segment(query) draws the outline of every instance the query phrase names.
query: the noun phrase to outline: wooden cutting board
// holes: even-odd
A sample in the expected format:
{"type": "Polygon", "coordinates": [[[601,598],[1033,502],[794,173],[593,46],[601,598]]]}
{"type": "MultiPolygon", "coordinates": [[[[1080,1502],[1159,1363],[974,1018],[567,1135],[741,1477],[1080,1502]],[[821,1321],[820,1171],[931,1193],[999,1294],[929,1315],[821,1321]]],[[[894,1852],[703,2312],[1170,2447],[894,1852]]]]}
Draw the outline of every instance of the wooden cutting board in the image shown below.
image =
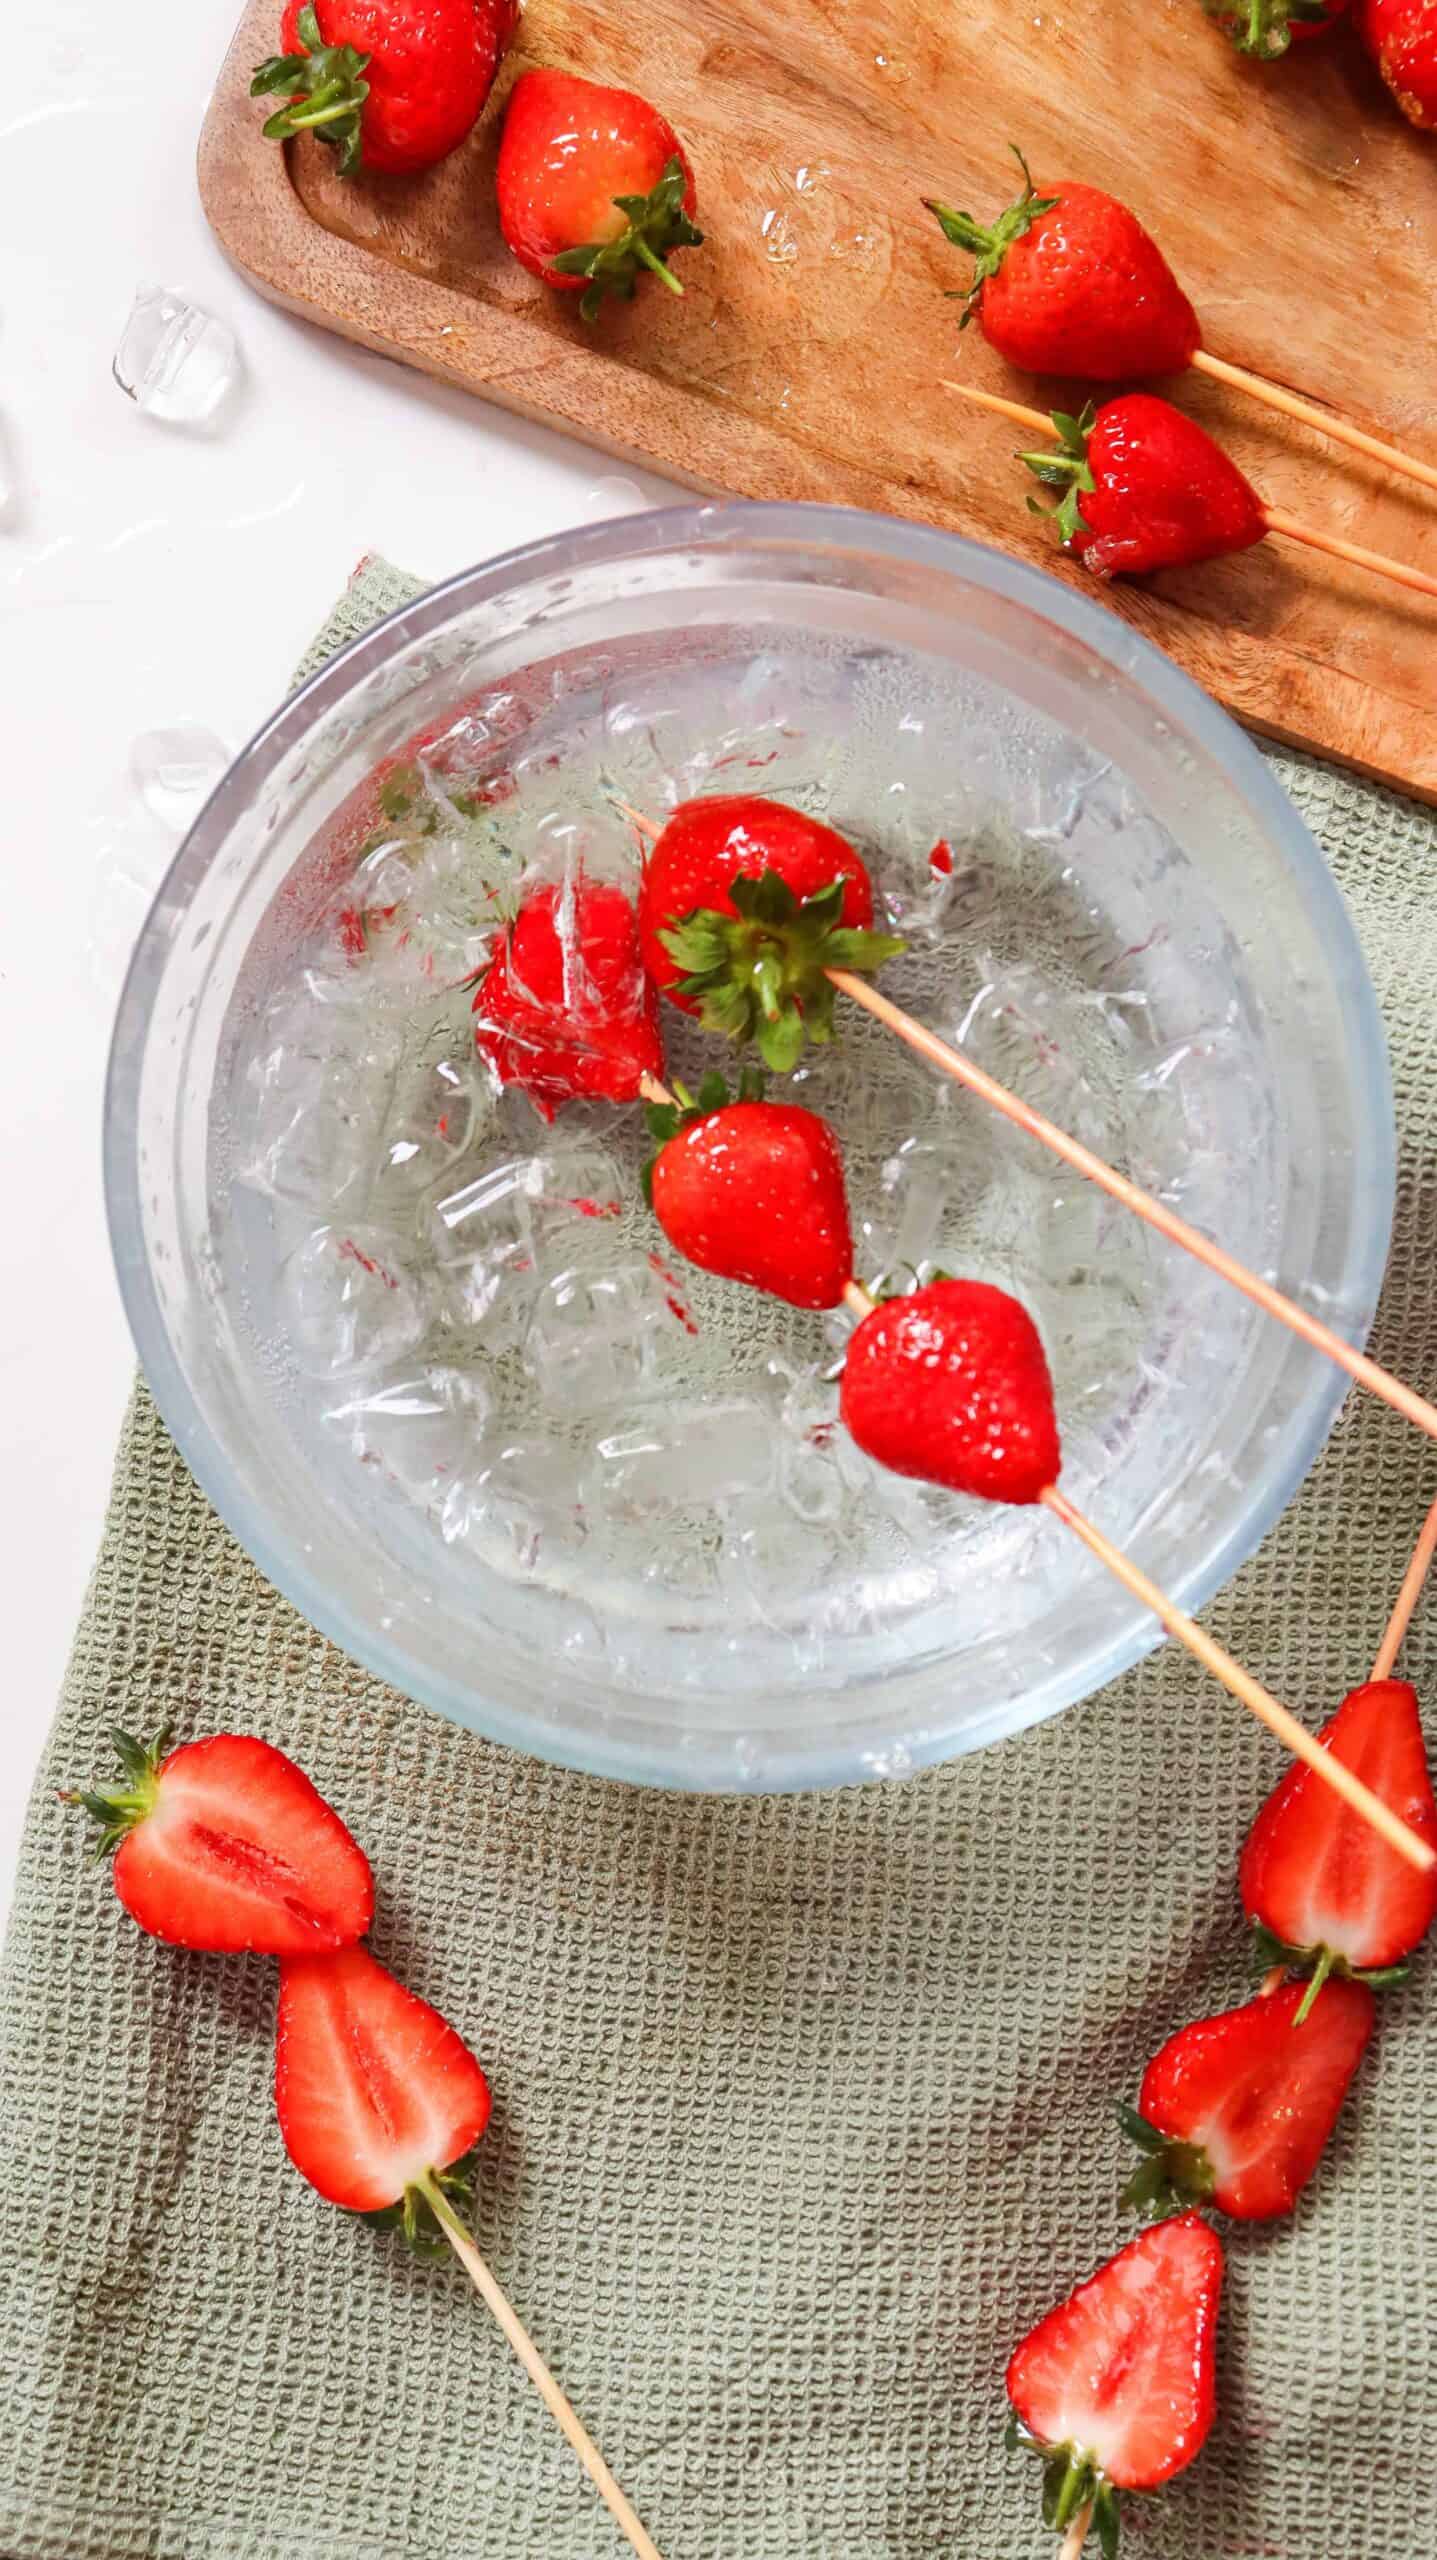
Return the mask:
{"type": "MultiPolygon", "coordinates": [[[[1301,390],[1437,463],[1437,141],[1405,126],[1357,46],[1342,38],[1265,69],[1234,58],[1193,0],[875,0],[702,0],[680,12],[660,0],[532,0],[504,78],[476,134],[447,164],[418,178],[339,180],[323,146],[266,144],[247,77],[275,43],[279,0],[250,0],[219,81],[199,149],[207,217],[233,260],[269,297],[345,336],[700,489],[777,499],[841,501],[950,526],[1091,586],[1027,513],[1013,430],[944,393],[944,374],[1046,405],[1075,405],[1072,387],[1013,378],[943,295],[969,275],[918,201],[931,193],[989,216],[1013,193],[1009,138],[1023,143],[1038,179],[1079,176],[1124,196],[1155,231],[1200,311],[1211,350],[1301,390]],[[652,288],[590,327],[507,256],[496,225],[493,174],[504,96],[518,70],[539,62],[644,89],[682,132],[696,170],[706,247],[682,256],[683,301],[652,288]]],[[[1246,722],[1437,799],[1437,604],[1275,540],[1241,558],[1105,592],[1111,603],[1246,722]]],[[[1221,435],[1270,502],[1349,538],[1437,571],[1437,500],[1238,397],[1188,376],[1178,396],[1221,435]]]]}

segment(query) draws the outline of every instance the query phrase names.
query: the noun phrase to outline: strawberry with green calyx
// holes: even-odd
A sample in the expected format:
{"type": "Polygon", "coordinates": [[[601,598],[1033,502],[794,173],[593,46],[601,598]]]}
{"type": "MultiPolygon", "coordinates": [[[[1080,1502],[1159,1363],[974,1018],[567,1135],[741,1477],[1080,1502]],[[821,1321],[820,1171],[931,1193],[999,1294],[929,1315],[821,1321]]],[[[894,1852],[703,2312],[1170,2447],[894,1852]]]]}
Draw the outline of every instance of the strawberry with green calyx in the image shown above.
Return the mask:
{"type": "Polygon", "coordinates": [[[1372,2033],[1376,2010],[1372,1992],[1356,1981],[1334,1981],[1302,2034],[1294,2034],[1305,1986],[1293,1983],[1224,2013],[1194,2022],[1170,2038],[1146,2068],[1136,2108],[1119,2107],[1119,2122],[1144,2155],[1124,2191],[1123,2202],[1145,2215],[1165,2215],[1193,2203],[1209,2204],[1238,2220],[1265,2220],[1289,2213],[1315,2171],[1372,2033]]]}
{"type": "MultiPolygon", "coordinates": [[[[1019,457],[1046,488],[1062,494],[1051,519],[1064,545],[1097,576],[1142,575],[1238,552],[1263,540],[1269,530],[1266,509],[1248,481],[1211,437],[1183,412],[1153,395],[1135,392],[1085,410],[1080,417],[1054,413],[1059,445],[1019,457]]],[[[1029,499],[1035,513],[1048,513],[1037,500],[1029,499]]]]}
{"type": "Polygon", "coordinates": [[[638,94],[558,72],[539,70],[523,73],[510,96],[496,177],[500,223],[506,243],[522,265],[554,289],[581,292],[581,316],[595,320],[607,295],[628,300],[645,270],[678,296],[685,290],[666,261],[675,249],[702,245],[703,235],[692,220],[697,201],[694,178],[682,145],[666,119],[638,94]]]}
{"type": "Polygon", "coordinates": [[[833,988],[825,973],[831,968],[870,972],[905,948],[900,938],[873,930],[873,888],[862,858],[840,833],[791,806],[755,795],[724,795],[684,803],[672,813],[647,858],[638,906],[645,967],[663,994],[710,1029],[737,1041],[756,1040],[767,1066],[780,1073],[793,1067],[807,1037],[821,1043],[832,1038],[833,988]]]}
{"type": "Polygon", "coordinates": [[[645,1177],[649,1201],[670,1243],[696,1266],[809,1310],[838,1306],[853,1276],[853,1249],[840,1150],[830,1124],[806,1108],[763,1100],[761,1079],[747,1072],[732,1102],[721,1077],[706,1076],[696,1099],[678,1087],[678,1108],[650,1107],[648,1124],[661,1143],[645,1177]]]}
{"type": "Polygon", "coordinates": [[[432,166],[456,149],[478,120],[516,20],[514,0],[313,0],[288,0],[281,23],[281,51],[258,66],[251,81],[251,96],[280,95],[285,101],[262,128],[267,139],[285,140],[308,131],[336,152],[339,174],[350,176],[360,169],[406,174],[432,166]]]}
{"type": "Polygon", "coordinates": [[[1214,19],[1239,53],[1264,61],[1279,59],[1295,43],[1305,42],[1324,33],[1349,6],[1349,0],[1202,0],[1206,13],[1214,19]]]}

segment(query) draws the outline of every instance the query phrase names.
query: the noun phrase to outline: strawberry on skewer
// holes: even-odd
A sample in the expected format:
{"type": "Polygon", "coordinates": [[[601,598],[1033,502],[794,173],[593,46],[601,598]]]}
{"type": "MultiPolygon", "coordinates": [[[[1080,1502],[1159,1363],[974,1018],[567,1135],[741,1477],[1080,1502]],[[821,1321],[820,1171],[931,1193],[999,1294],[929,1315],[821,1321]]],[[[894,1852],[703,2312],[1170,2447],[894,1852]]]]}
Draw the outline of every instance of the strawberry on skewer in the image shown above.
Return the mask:
{"type": "Polygon", "coordinates": [[[1035,188],[1023,156],[1015,150],[1024,181],[1023,194],[989,227],[933,198],[923,199],[950,241],[974,255],[977,269],[965,299],[965,321],[977,315],[988,340],[1011,362],[1028,371],[1108,382],[1193,368],[1262,401],[1430,488],[1437,489],[1437,466],[1416,459],[1344,419],[1206,351],[1197,317],[1153,239],[1129,208],[1101,190],[1077,183],[1035,188]]]}
{"type": "Polygon", "coordinates": [[[685,289],[666,261],[675,249],[702,245],[703,233],[695,226],[696,184],[684,147],[666,119],[638,94],[553,70],[526,71],[515,84],[506,115],[496,179],[500,223],[506,243],[520,263],[552,289],[581,293],[581,317],[595,320],[607,295],[629,300],[644,270],[680,297],[685,289]]]}
{"type": "Polygon", "coordinates": [[[475,1042],[503,1084],[518,1084],[547,1121],[564,1102],[579,1099],[635,1100],[643,1090],[643,1078],[660,1074],[664,1065],[657,996],[643,970],[634,910],[621,888],[580,878],[570,885],[542,887],[527,895],[473,996],[475,1042]]]}

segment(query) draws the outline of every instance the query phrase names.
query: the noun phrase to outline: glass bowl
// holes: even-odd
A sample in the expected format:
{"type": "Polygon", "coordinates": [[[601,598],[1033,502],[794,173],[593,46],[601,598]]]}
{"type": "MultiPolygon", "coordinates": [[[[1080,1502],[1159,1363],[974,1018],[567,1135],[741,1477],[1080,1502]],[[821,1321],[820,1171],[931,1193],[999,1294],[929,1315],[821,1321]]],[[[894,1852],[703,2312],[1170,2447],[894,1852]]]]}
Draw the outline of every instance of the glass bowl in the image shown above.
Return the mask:
{"type": "MultiPolygon", "coordinates": [[[[632,880],[638,852],[619,803],[654,814],[698,792],[753,788],[800,801],[860,842],[907,948],[884,988],[1360,1344],[1384,1270],[1393,1196],[1393,1118],[1382,1032],[1350,920],[1316,847],[1248,740],[1164,658],[1094,601],[958,537],[841,509],[722,504],[640,515],[529,547],[457,577],[366,634],[284,704],[232,766],[179,852],[139,941],[118,1011],[107,1104],[106,1178],[117,1271],[147,1377],[196,1478],[260,1566],[319,1628],[406,1693],[501,1741],[586,1770],[695,1790],[817,1787],[906,1771],[1004,1736],[1098,1689],[1159,1640],[1155,1625],[1045,1513],[977,1506],[871,1468],[834,1421],[845,1319],[811,1317],[673,1264],[641,1203],[642,1113],[589,1103],[545,1122],[480,1071],[470,1033],[471,982],[507,883],[585,873],[632,880]]],[[[1313,1463],[1346,1388],[1329,1365],[842,1003],[834,1046],[809,1050],[793,1083],[842,1133],[861,1277],[955,1267],[1014,1286],[1040,1321],[1056,1376],[1068,1492],[1188,1608],[1198,1608],[1253,1551],[1313,1463]]],[[[668,1007],[670,1073],[728,1061],[668,1007]]]]}

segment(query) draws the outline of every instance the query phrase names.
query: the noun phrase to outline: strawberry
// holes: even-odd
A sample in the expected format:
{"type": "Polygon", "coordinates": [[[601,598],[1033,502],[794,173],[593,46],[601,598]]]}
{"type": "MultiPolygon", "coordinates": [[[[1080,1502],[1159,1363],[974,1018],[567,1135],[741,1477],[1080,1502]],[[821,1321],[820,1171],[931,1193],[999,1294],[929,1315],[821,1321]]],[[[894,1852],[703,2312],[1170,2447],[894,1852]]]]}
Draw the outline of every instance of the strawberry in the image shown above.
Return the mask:
{"type": "Polygon", "coordinates": [[[823,1309],[840,1304],[854,1265],[842,1162],[836,1137],[827,1122],[806,1108],[765,1101],[744,1082],[738,1101],[730,1101],[721,1077],[705,1078],[696,1100],[677,1085],[678,1106],[651,1106],[648,1117],[652,1133],[662,1142],[645,1180],[651,1205],[671,1244],[700,1268],[767,1292],[803,1309],[823,1309]]]}
{"type": "Polygon", "coordinates": [[[543,887],[528,895],[485,972],[473,1000],[476,1044],[504,1084],[519,1084],[547,1121],[563,1102],[577,1098],[636,1099],[644,1075],[661,1076],[664,1064],[657,996],[643,973],[634,908],[619,886],[580,879],[572,885],[543,887]]]}
{"type": "Polygon", "coordinates": [[[978,266],[964,300],[963,326],[977,313],[985,336],[1008,361],[1025,370],[1103,380],[1183,371],[1201,345],[1199,321],[1153,239],[1129,209],[1112,196],[1083,184],[1056,184],[1041,194],[1035,189],[1025,159],[1015,148],[1025,192],[990,229],[935,199],[924,199],[950,241],[974,254],[978,266]]]}
{"type": "Polygon", "coordinates": [[[479,119],[517,18],[515,0],[288,0],[281,23],[280,52],[257,67],[251,82],[251,96],[281,94],[287,101],[262,127],[266,137],[280,140],[309,131],[336,151],[339,172],[348,176],[361,167],[398,174],[426,169],[455,150],[479,119]]]}
{"type": "Polygon", "coordinates": [[[180,1746],[166,1756],[164,1735],[148,1748],[118,1729],[112,1735],[126,1783],[112,1792],[70,1792],[64,1800],[83,1804],[102,1824],[99,1855],[114,1850],[114,1884],[121,1902],[143,1929],[168,1943],[219,1953],[252,1951],[281,1957],[343,1948],[367,1931],[374,1893],[368,1862],[342,1822],[299,1769],[280,1751],[254,1736],[223,1734],[180,1746]]]}
{"type": "Polygon", "coordinates": [[[639,907],[643,959],[653,981],[676,1004],[713,1030],[739,1040],[756,1038],[766,1064],[781,1072],[793,1066],[806,1036],[820,1042],[831,1039],[833,990],[824,972],[830,967],[871,970],[904,948],[900,939],[872,930],[874,899],[868,871],[855,849],[837,831],[785,804],[753,795],[730,795],[690,801],[674,810],[646,861],[639,907]]]}
{"type": "MultiPolygon", "coordinates": [[[[1061,446],[1020,456],[1042,484],[1063,494],[1051,518],[1064,544],[1097,576],[1140,575],[1236,552],[1260,542],[1267,533],[1267,514],[1255,491],[1214,440],[1188,416],[1152,394],[1133,393],[1085,410],[1079,418],[1054,413],[1061,446]]],[[[1045,513],[1037,500],[1029,500],[1034,512],[1045,513]]]]}
{"type": "Polygon", "coordinates": [[[426,2192],[433,2183],[455,2188],[454,2165],[472,2150],[487,2126],[491,2103],[486,2075],[458,2034],[434,2009],[405,1988],[366,1950],[356,1946],[334,1956],[288,1958],[281,1967],[276,2043],[275,2098],[282,2136],[293,2165],[328,2201],[360,2213],[395,2214],[412,2238],[423,2227],[426,2192]]]}
{"type": "Polygon", "coordinates": [[[1279,58],[1295,43],[1305,42],[1326,32],[1349,5],[1349,0],[1202,0],[1208,15],[1213,17],[1238,52],[1266,61],[1279,58]]]}
{"type": "Polygon", "coordinates": [[[1146,2068],[1136,2111],[1122,2107],[1119,2120],[1146,2155],[1125,2189],[1124,2201],[1146,2212],[1170,2212],[1179,2201],[1207,2202],[1239,2220],[1265,2220],[1290,2212],[1316,2168],[1373,2029],[1374,1995],[1360,1982],[1334,1981],[1302,2034],[1292,2034],[1305,1987],[1295,1983],[1227,2012],[1189,2024],[1168,2040],[1146,2068]]]}
{"type": "Polygon", "coordinates": [[[683,146],[665,118],[636,93],[552,70],[524,72],[514,86],[506,116],[497,169],[498,208],[503,237],[518,261],[550,287],[582,293],[581,314],[595,320],[606,295],[631,299],[641,270],[647,269],[677,295],[684,289],[665,261],[673,249],[701,245],[704,236],[691,219],[696,207],[695,181],[683,146]]]}
{"type": "MultiPolygon", "coordinates": [[[[1244,1908],[1258,1931],[1265,1959],[1313,1969],[1299,2017],[1305,2016],[1330,1973],[1379,1985],[1396,1978],[1437,1914],[1437,1868],[1419,1873],[1307,1768],[1296,1762],[1262,1806],[1243,1848],[1238,1879],[1244,1908]]],[[[1349,1694],[1317,1739],[1427,1841],[1437,1842],[1437,1817],[1415,1692],[1408,1682],[1388,1679],[1367,1682],[1349,1694]]]]}
{"type": "Polygon", "coordinates": [[[1437,129],[1437,0],[1358,0],[1357,30],[1403,114],[1418,128],[1437,129]]]}
{"type": "Polygon", "coordinates": [[[1037,2324],[1012,2354],[1007,2370],[1007,2391],[1014,2413],[1008,2441],[1040,2454],[1045,2465],[1044,2519],[1060,2531],[1091,2501],[1100,2548],[1110,2558],[1117,2543],[1117,2491],[1154,2489],[1192,2462],[1208,2437],[1215,2413],[1215,2325],[1223,2274],[1223,2251],[1217,2236],[1197,2214],[1187,2213],[1146,2229],[1037,2324]]]}
{"type": "Polygon", "coordinates": [[[1061,1467],[1061,1453],[1048,1367],[1037,1330],[1017,1299],[984,1282],[941,1279],[877,1306],[858,1326],[848,1345],[840,1391],[840,1416],[857,1444],[881,1464],[903,1475],[919,1477],[986,1500],[1031,1505],[1056,1481],[1061,1467]]]}

